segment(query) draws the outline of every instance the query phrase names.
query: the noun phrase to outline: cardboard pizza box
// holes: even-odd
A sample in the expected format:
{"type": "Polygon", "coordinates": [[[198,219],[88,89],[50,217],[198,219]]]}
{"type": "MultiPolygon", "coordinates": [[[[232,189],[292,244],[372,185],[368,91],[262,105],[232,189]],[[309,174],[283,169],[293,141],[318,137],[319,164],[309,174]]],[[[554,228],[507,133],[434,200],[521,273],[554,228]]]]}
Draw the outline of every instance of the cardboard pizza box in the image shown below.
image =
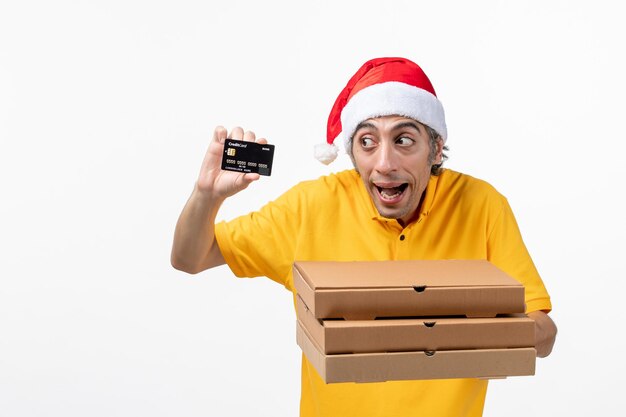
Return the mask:
{"type": "Polygon", "coordinates": [[[370,319],[381,317],[463,315],[469,317],[494,317],[498,314],[510,314],[525,312],[524,289],[523,285],[486,260],[404,260],[400,261],[365,261],[345,262],[299,261],[293,265],[294,284],[297,292],[316,318],[342,318],[347,320],[370,319]]]}
{"type": "Polygon", "coordinates": [[[514,376],[534,375],[535,369],[536,352],[534,348],[490,349],[457,350],[443,351],[416,351],[377,353],[324,354],[304,328],[297,321],[297,342],[308,360],[326,383],[355,382],[361,383],[400,380],[433,379],[466,378],[502,378],[514,376]]]}
{"type": "Polygon", "coordinates": [[[495,318],[435,317],[370,320],[316,319],[301,298],[296,296],[296,306],[298,319],[321,351],[326,354],[429,350],[436,350],[534,347],[534,321],[523,314],[499,316],[495,318]]]}

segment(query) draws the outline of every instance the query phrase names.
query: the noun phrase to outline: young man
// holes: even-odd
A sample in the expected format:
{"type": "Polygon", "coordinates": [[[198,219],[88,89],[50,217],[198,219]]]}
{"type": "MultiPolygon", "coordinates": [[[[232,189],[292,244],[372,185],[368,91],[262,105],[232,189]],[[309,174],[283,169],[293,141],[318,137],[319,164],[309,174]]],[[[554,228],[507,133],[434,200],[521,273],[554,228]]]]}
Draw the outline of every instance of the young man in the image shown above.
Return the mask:
{"type": "MultiPolygon", "coordinates": [[[[176,268],[193,274],[226,262],[237,277],[267,276],[294,292],[291,268],[294,261],[323,260],[487,259],[525,285],[527,312],[536,322],[536,346],[539,357],[548,356],[556,337],[556,327],[546,313],[551,309],[550,299],[525,247],[507,200],[486,182],[441,167],[447,134],[443,109],[428,78],[417,64],[402,58],[381,58],[367,61],[351,79],[337,99],[329,117],[327,142],[316,150],[318,159],[329,164],[337,154],[335,140],[342,138],[356,169],[301,183],[258,211],[229,222],[213,223],[222,202],[258,179],[258,175],[221,171],[220,164],[225,139],[229,138],[266,143],[265,139],[256,139],[254,133],[237,128],[228,133],[223,127],[217,127],[202,165],[196,186],[178,221],[172,252],[172,264],[176,268]]],[[[478,416],[482,414],[487,385],[485,380],[461,379],[353,384],[325,384],[303,355],[301,416],[478,416]]]]}

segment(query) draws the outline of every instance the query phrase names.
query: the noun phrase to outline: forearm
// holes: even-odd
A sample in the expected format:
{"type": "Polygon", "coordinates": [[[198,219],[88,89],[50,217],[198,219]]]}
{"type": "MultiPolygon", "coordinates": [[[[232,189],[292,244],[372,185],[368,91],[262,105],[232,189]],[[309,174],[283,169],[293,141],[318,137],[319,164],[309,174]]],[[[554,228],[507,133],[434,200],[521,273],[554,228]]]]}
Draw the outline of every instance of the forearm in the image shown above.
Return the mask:
{"type": "Polygon", "coordinates": [[[223,200],[209,198],[201,192],[196,187],[186,204],[178,220],[175,230],[171,256],[171,263],[174,268],[193,274],[223,264],[224,260],[215,239],[215,218],[223,200]]]}
{"type": "Polygon", "coordinates": [[[557,332],[557,327],[550,317],[544,311],[536,311],[528,313],[528,317],[532,318],[535,322],[535,347],[537,351],[537,356],[541,358],[548,356],[551,352],[554,344],[557,332]]]}

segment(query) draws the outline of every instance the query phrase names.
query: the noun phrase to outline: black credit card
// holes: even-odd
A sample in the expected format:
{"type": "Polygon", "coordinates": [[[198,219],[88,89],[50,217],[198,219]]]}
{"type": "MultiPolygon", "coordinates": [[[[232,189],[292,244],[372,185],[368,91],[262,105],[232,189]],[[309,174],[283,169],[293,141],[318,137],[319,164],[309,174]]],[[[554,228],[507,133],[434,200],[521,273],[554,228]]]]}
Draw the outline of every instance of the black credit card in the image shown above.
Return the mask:
{"type": "Polygon", "coordinates": [[[256,173],[267,176],[271,175],[272,166],[274,151],[274,145],[230,139],[226,138],[224,146],[224,152],[222,156],[222,160],[221,169],[245,173],[256,173]]]}

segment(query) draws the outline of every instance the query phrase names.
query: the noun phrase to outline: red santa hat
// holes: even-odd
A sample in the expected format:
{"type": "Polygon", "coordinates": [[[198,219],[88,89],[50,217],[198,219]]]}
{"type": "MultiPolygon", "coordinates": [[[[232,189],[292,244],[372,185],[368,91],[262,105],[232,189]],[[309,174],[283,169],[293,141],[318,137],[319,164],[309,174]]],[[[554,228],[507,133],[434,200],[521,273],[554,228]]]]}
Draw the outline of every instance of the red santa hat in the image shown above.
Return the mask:
{"type": "Polygon", "coordinates": [[[435,90],[427,76],[417,64],[405,58],[376,58],[366,62],[352,77],[336,99],[329,116],[327,127],[327,142],[315,146],[315,158],[328,165],[336,158],[338,151],[335,141],[342,138],[347,149],[358,124],[370,118],[391,115],[397,115],[411,118],[434,129],[446,143],[447,133],[443,106],[436,96],[435,90]]]}

